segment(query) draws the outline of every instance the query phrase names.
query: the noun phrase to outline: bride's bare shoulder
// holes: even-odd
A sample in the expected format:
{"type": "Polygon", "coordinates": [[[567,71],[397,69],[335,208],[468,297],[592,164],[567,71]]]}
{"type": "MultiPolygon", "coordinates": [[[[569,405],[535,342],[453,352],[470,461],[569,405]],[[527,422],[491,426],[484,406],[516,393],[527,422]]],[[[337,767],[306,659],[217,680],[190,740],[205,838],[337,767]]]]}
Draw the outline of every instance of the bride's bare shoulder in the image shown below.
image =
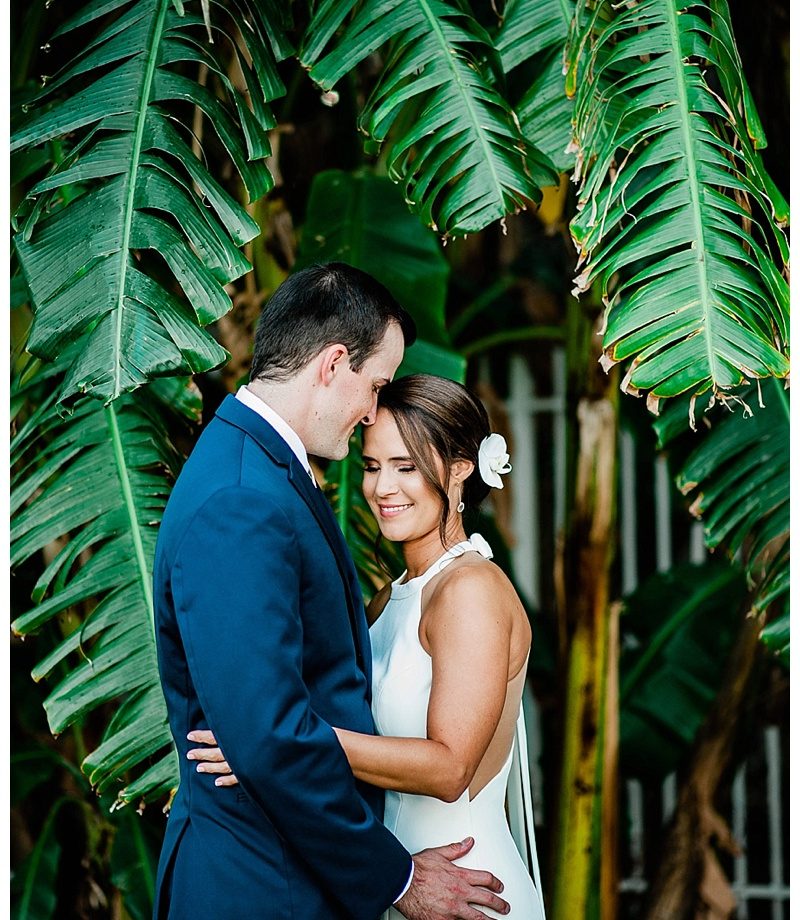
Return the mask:
{"type": "Polygon", "coordinates": [[[474,611],[476,616],[488,615],[512,617],[521,606],[514,587],[504,572],[494,563],[476,553],[467,553],[455,560],[431,582],[428,597],[423,597],[423,606],[426,612],[435,612],[451,610],[469,613],[474,611]]]}
{"type": "Polygon", "coordinates": [[[509,665],[509,676],[514,675],[527,656],[531,641],[531,630],[526,612],[509,578],[496,564],[473,553],[457,560],[445,569],[429,587],[433,588],[427,600],[423,592],[423,608],[420,626],[420,641],[430,654],[438,637],[448,644],[455,631],[464,636],[472,637],[487,650],[508,643],[509,665]]]}

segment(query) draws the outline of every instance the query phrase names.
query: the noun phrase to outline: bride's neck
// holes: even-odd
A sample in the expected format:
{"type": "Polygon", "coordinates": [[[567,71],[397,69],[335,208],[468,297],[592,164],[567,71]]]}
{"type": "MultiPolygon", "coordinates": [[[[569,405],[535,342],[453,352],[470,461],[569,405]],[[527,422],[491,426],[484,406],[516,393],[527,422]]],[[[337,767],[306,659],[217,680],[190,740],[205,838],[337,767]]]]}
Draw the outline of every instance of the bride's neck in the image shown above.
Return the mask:
{"type": "Polygon", "coordinates": [[[450,520],[446,529],[446,540],[443,545],[438,525],[435,530],[423,536],[404,542],[402,548],[408,579],[415,578],[422,574],[445,552],[457,544],[467,539],[460,517],[458,520],[450,520]]]}

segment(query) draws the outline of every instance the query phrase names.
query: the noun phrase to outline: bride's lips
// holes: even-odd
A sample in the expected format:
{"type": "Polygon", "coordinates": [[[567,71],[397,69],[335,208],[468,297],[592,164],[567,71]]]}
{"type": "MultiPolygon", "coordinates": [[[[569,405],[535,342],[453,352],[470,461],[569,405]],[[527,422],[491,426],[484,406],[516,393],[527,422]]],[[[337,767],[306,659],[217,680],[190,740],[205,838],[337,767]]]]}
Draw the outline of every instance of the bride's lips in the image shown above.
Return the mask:
{"type": "Polygon", "coordinates": [[[412,504],[408,503],[409,504],[385,505],[378,505],[379,511],[382,518],[392,518],[402,513],[412,507],[412,504]]]}

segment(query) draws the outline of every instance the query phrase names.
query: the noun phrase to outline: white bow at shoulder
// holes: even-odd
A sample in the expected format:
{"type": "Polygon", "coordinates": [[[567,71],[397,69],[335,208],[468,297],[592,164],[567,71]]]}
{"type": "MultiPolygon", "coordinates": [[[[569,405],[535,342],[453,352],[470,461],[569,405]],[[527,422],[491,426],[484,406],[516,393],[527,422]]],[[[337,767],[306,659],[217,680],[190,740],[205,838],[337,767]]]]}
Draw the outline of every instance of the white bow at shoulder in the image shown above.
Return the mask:
{"type": "Polygon", "coordinates": [[[478,533],[474,533],[469,538],[469,542],[474,550],[480,553],[485,559],[493,559],[493,552],[490,546],[483,536],[478,533]]]}

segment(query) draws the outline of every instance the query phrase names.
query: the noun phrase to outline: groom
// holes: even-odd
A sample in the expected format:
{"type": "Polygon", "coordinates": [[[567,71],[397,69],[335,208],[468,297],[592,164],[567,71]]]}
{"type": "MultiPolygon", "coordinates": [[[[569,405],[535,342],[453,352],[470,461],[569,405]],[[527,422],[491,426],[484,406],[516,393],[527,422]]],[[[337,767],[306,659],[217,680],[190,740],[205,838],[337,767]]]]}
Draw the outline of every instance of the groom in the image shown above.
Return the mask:
{"type": "Polygon", "coordinates": [[[183,468],[167,505],[159,533],[154,570],[154,595],[159,666],[181,770],[180,785],[172,805],[158,870],[155,910],[157,920],[208,917],[218,920],[374,920],[392,904],[411,920],[485,917],[473,904],[504,911],[500,882],[488,873],[458,868],[451,862],[469,851],[471,840],[410,856],[381,823],[384,792],[355,780],[331,726],[371,733],[369,640],[357,575],[329,505],[315,483],[307,454],[341,460],[357,423],[374,423],[378,389],[392,378],[415,333],[413,322],[382,285],[366,273],[339,262],[298,271],[279,287],[265,307],[256,334],[250,384],[223,402],[183,468]],[[212,774],[196,772],[186,758],[189,730],[211,728],[241,786],[217,788],[212,774]]]}

